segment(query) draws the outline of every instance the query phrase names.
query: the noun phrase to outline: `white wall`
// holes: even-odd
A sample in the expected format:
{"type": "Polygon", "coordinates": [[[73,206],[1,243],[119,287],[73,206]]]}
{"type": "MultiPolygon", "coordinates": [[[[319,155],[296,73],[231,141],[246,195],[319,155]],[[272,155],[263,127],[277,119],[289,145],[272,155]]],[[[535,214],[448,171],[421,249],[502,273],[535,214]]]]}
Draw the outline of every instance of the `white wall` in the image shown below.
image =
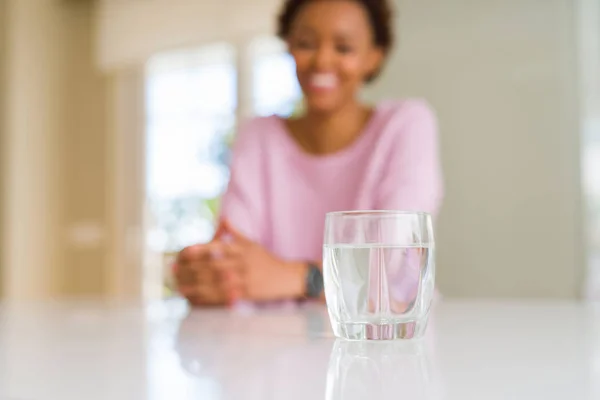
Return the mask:
{"type": "Polygon", "coordinates": [[[97,60],[99,65],[106,69],[112,69],[143,62],[157,52],[183,47],[195,46],[221,40],[236,40],[255,35],[273,32],[277,13],[281,4],[280,0],[139,0],[101,0],[98,7],[97,24],[97,60]]]}
{"type": "Polygon", "coordinates": [[[472,296],[575,297],[580,295],[584,270],[584,255],[580,177],[580,139],[575,0],[489,0],[476,2],[457,0],[399,0],[399,47],[389,64],[384,77],[370,93],[370,97],[422,96],[430,100],[439,114],[447,195],[439,226],[439,283],[443,292],[450,296],[472,296]]]}

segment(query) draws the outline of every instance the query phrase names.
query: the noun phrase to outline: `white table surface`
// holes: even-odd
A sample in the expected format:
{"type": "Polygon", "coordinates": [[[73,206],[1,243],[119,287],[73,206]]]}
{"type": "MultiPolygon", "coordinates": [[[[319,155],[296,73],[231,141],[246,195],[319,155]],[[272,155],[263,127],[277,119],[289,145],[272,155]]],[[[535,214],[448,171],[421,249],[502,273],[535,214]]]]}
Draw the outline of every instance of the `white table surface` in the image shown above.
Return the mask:
{"type": "Polygon", "coordinates": [[[338,400],[369,399],[479,399],[570,399],[600,399],[600,308],[576,303],[522,302],[442,302],[436,307],[427,338],[419,342],[396,342],[374,343],[336,341],[332,338],[323,307],[314,305],[297,309],[250,312],[215,310],[188,312],[183,302],[174,301],[144,307],[105,305],[94,303],[59,303],[0,307],[0,399],[22,400],[173,399],[179,400],[318,399],[338,400]]]}

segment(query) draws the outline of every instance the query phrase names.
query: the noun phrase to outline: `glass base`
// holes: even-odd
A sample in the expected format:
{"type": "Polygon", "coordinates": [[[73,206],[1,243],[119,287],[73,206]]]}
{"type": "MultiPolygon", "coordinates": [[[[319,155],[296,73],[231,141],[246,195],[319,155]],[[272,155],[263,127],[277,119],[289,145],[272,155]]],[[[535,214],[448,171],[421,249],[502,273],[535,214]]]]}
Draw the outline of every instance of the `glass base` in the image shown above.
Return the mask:
{"type": "Polygon", "coordinates": [[[333,333],[338,337],[347,340],[387,340],[410,339],[418,339],[423,337],[427,326],[427,320],[413,321],[390,323],[379,323],[381,324],[372,323],[332,322],[333,333]]]}

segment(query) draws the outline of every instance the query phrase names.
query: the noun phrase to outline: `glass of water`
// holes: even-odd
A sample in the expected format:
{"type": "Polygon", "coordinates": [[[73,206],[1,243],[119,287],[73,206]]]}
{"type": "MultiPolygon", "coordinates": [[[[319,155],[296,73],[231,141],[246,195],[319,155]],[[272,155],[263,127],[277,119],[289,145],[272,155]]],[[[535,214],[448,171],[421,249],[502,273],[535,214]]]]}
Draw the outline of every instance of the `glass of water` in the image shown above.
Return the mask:
{"type": "Polygon", "coordinates": [[[435,273],[433,229],[430,215],[426,213],[393,211],[352,211],[328,213],[326,217],[323,257],[323,267],[326,301],[334,334],[341,338],[352,340],[382,340],[419,338],[424,334],[435,289],[434,280],[435,273]]]}

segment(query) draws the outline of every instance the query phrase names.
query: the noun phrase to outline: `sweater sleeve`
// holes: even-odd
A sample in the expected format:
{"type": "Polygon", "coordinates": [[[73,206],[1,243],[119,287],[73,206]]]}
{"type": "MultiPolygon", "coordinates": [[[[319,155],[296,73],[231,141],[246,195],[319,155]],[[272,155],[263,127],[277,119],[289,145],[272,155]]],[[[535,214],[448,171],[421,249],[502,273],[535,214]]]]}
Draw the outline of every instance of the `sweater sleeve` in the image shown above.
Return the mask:
{"type": "Polygon", "coordinates": [[[410,108],[406,119],[399,125],[388,150],[385,173],[378,188],[377,209],[413,211],[423,211],[437,216],[443,195],[443,188],[438,139],[438,130],[436,118],[430,107],[424,102],[416,101],[406,106],[410,108]]]}
{"type": "Polygon", "coordinates": [[[228,186],[221,200],[221,217],[226,219],[238,230],[252,240],[264,244],[265,217],[264,180],[262,156],[260,119],[253,119],[243,124],[239,132],[233,147],[230,168],[230,178],[228,186]]]}

